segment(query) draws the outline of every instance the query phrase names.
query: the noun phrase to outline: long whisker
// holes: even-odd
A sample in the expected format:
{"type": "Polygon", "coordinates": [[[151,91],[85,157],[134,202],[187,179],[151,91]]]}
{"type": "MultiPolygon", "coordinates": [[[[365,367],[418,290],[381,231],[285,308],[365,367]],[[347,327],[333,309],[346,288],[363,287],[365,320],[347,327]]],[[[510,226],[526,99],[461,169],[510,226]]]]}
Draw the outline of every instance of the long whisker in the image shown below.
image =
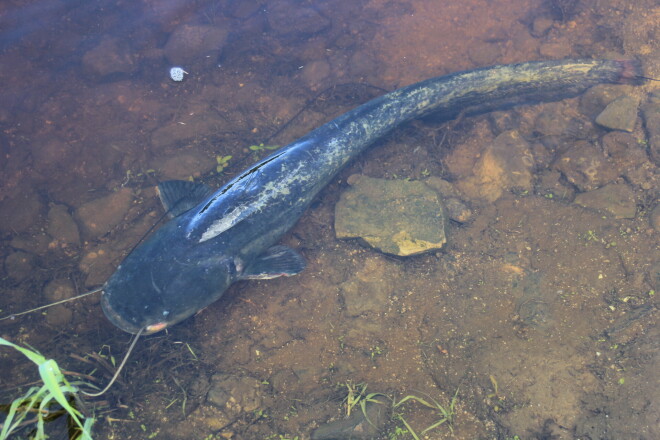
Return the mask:
{"type": "Polygon", "coordinates": [[[139,338],[142,333],[146,327],[143,327],[138,331],[121,363],[113,376],[108,384],[104,389],[97,393],[89,393],[81,390],[80,392],[85,395],[91,397],[97,397],[102,395],[109,390],[116,380],[125,365],[139,338]]]}
{"type": "Polygon", "coordinates": [[[47,308],[67,302],[76,300],[82,298],[86,296],[100,292],[103,288],[103,285],[101,287],[74,297],[65,299],[25,311],[13,314],[0,318],[0,321],[8,319],[15,319],[16,317],[47,308]]]}

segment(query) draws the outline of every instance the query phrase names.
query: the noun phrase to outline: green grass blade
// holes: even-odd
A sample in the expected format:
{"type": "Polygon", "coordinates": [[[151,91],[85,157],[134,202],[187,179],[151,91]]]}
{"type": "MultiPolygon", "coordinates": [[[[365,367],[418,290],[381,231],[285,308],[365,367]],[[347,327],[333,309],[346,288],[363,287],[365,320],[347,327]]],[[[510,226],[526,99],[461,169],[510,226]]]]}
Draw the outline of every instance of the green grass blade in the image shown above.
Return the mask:
{"type": "Polygon", "coordinates": [[[405,426],[406,428],[409,432],[414,438],[416,440],[420,440],[418,436],[412,428],[402,416],[399,416],[399,418],[405,426]]]}
{"type": "Polygon", "coordinates": [[[397,407],[410,400],[415,401],[423,405],[433,409],[436,409],[437,407],[429,403],[425,400],[417,396],[412,395],[408,395],[394,405],[394,407],[397,407]]]}
{"type": "Polygon", "coordinates": [[[443,419],[426,428],[422,431],[422,435],[423,435],[429,431],[443,424],[449,420],[446,418],[443,419]]]}
{"type": "Polygon", "coordinates": [[[69,413],[76,423],[76,424],[82,428],[83,426],[78,417],[82,417],[81,413],[70,405],[64,394],[65,391],[70,392],[75,392],[76,389],[68,386],[64,377],[55,361],[51,359],[47,361],[39,366],[39,372],[44,383],[52,397],[69,413]]]}
{"type": "Polygon", "coordinates": [[[92,440],[91,433],[92,426],[96,420],[92,417],[90,417],[85,419],[84,425],[82,429],[81,435],[79,440],[92,440]]]}
{"type": "Polygon", "coordinates": [[[43,364],[46,360],[45,357],[40,354],[35,352],[12,343],[0,337],[0,345],[10,346],[25,355],[29,359],[36,364],[39,365],[43,364]]]}
{"type": "Polygon", "coordinates": [[[36,400],[30,396],[39,395],[39,387],[31,387],[25,394],[23,397],[15,399],[11,404],[6,418],[4,422],[2,431],[0,433],[0,440],[4,440],[8,438],[9,434],[23,421],[27,414],[27,410],[31,406],[26,406],[26,410],[19,413],[17,409],[29,399],[31,399],[31,403],[36,400]],[[19,417],[16,417],[17,413],[19,417]],[[15,416],[16,420],[14,421],[15,416]]]}

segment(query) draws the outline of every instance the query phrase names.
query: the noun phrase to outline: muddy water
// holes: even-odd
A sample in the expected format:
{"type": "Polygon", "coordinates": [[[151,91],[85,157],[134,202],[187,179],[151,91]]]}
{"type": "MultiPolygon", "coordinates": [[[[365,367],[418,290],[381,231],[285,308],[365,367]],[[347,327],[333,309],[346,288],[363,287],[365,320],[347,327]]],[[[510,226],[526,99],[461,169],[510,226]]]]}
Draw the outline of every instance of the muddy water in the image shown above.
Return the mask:
{"type": "MultiPolygon", "coordinates": [[[[456,393],[452,421],[425,433],[426,438],[659,439],[657,290],[659,265],[657,208],[658,99],[649,96],[656,83],[639,87],[608,86],[565,102],[521,107],[449,123],[413,122],[381,141],[333,181],[283,242],[301,251],[309,263],[305,272],[294,278],[238,283],[218,302],[182,324],[141,341],[118,385],[105,397],[85,404],[98,415],[96,438],[169,438],[303,439],[317,426],[344,417],[347,384],[363,384],[396,400],[412,395],[449,407],[456,393]],[[337,241],[333,230],[334,206],[351,173],[389,179],[448,179],[473,215],[467,222],[450,224],[448,245],[440,252],[402,260],[384,255],[356,241],[337,241]],[[485,175],[488,146],[513,133],[533,165],[485,175]],[[612,131],[593,122],[608,101],[625,94],[635,99],[641,110],[628,131],[612,131]],[[612,184],[626,195],[619,203],[586,207],[579,197],[612,184]],[[518,185],[497,184],[502,174],[529,173],[518,185]]],[[[649,76],[660,77],[658,35],[660,10],[654,1],[406,1],[302,2],[293,0],[194,2],[70,2],[54,1],[10,1],[0,6],[1,79],[0,138],[0,309],[7,315],[99,286],[162,214],[152,186],[160,180],[193,178],[217,187],[277,145],[283,145],[378,94],[431,76],[494,64],[569,57],[640,58],[649,76]],[[180,83],[169,78],[169,69],[180,64],[187,73],[180,83]]],[[[1,337],[37,348],[69,370],[90,373],[104,383],[129,339],[105,319],[95,298],[0,323],[1,337]]],[[[414,402],[396,408],[381,432],[383,438],[411,438],[441,419],[438,412],[414,402]]],[[[8,403],[37,373],[14,353],[2,351],[1,403],[8,403]]],[[[62,420],[52,423],[53,435],[63,435],[62,420]]]]}

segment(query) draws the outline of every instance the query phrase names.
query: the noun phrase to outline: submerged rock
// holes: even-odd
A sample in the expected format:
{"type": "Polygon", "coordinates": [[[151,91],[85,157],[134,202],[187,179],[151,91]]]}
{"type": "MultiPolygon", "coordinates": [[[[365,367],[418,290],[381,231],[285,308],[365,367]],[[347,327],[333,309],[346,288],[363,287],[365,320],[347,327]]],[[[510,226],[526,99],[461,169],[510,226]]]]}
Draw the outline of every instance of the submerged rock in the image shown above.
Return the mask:
{"type": "Polygon", "coordinates": [[[4,264],[4,268],[6,273],[9,278],[15,281],[22,281],[30,277],[35,269],[36,259],[32,254],[20,251],[9,254],[6,258],[4,264]]]}
{"type": "Polygon", "coordinates": [[[49,210],[48,215],[47,233],[55,240],[62,245],[69,245],[76,246],[80,245],[80,236],[77,224],[75,222],[69,213],[67,207],[63,205],[52,204],[49,210]]]}
{"type": "Polygon", "coordinates": [[[378,179],[354,174],[347,181],[352,186],[343,193],[335,209],[335,230],[337,238],[360,238],[373,247],[387,253],[400,256],[410,256],[441,248],[446,243],[445,228],[445,215],[440,197],[437,193],[422,182],[412,181],[378,179]]]}
{"type": "Polygon", "coordinates": [[[288,0],[273,2],[268,4],[266,17],[271,30],[275,35],[291,37],[293,39],[315,34],[323,31],[331,25],[331,21],[319,12],[314,6],[307,7],[299,2],[288,0]]]}
{"type": "Polygon", "coordinates": [[[642,108],[642,114],[649,137],[648,147],[651,159],[653,160],[656,165],[660,165],[660,90],[652,92],[648,101],[642,108]]]}
{"type": "Polygon", "coordinates": [[[590,191],[612,182],[618,177],[617,171],[609,160],[605,157],[601,151],[586,141],[578,141],[574,146],[563,154],[554,164],[554,168],[563,174],[567,181],[573,184],[581,191],[590,191]]]}
{"type": "Polygon", "coordinates": [[[87,235],[91,237],[98,237],[110,231],[123,220],[133,201],[134,197],[130,189],[124,188],[118,191],[108,195],[91,201],[86,203],[77,209],[76,215],[87,235]]]}
{"type": "Polygon", "coordinates": [[[82,60],[83,66],[86,71],[95,77],[102,78],[112,75],[119,74],[130,74],[138,68],[135,57],[126,44],[122,43],[119,39],[111,38],[102,40],[99,45],[85,53],[82,60]]]}
{"type": "Polygon", "coordinates": [[[390,402],[383,396],[375,396],[372,401],[366,402],[364,411],[360,408],[356,408],[348,418],[331,422],[321,426],[312,432],[310,438],[313,440],[361,440],[381,438],[378,435],[390,417],[390,402]]]}
{"type": "Polygon", "coordinates": [[[628,95],[624,95],[611,102],[596,118],[596,123],[606,128],[631,132],[633,131],[637,117],[638,100],[628,95]]]}
{"type": "Polygon", "coordinates": [[[636,214],[636,203],[634,194],[631,188],[625,184],[610,184],[598,189],[579,194],[575,199],[575,203],[586,208],[594,209],[603,212],[611,213],[616,218],[634,218],[636,214]]]}
{"type": "Polygon", "coordinates": [[[165,55],[170,63],[175,64],[182,64],[191,63],[202,58],[206,55],[211,55],[217,58],[225,42],[229,32],[227,28],[218,26],[198,25],[183,24],[176,29],[169,38],[164,48],[165,55]]]}
{"type": "Polygon", "coordinates": [[[248,376],[240,377],[227,374],[216,374],[211,379],[211,384],[207,396],[207,401],[217,407],[222,414],[216,417],[218,424],[223,427],[228,425],[243,415],[249,413],[258,409],[262,406],[264,397],[261,382],[254,378],[248,376]]]}
{"type": "Polygon", "coordinates": [[[44,207],[38,195],[32,191],[26,191],[16,194],[15,196],[5,199],[0,202],[0,231],[9,234],[14,234],[26,231],[36,224],[40,219],[44,207]]]}
{"type": "Polygon", "coordinates": [[[346,311],[349,316],[357,316],[370,313],[377,314],[387,311],[389,296],[392,294],[398,273],[397,269],[391,265],[384,262],[382,257],[373,257],[365,260],[363,266],[355,274],[355,276],[340,284],[340,290],[343,298],[346,311]]]}
{"type": "Polygon", "coordinates": [[[504,192],[509,190],[528,191],[532,190],[532,172],[534,161],[529,145],[520,135],[517,131],[509,131],[501,134],[494,139],[491,144],[485,147],[483,152],[474,165],[470,175],[458,181],[457,186],[462,192],[470,197],[492,202],[500,198],[504,192]]]}
{"type": "MultiPolygon", "coordinates": [[[[46,299],[50,302],[54,302],[71,298],[76,295],[76,290],[71,280],[67,279],[56,279],[49,282],[45,287],[43,292],[46,299]]],[[[64,305],[60,304],[49,308],[46,314],[46,320],[50,325],[59,326],[64,326],[71,322],[74,313],[64,305]]]]}

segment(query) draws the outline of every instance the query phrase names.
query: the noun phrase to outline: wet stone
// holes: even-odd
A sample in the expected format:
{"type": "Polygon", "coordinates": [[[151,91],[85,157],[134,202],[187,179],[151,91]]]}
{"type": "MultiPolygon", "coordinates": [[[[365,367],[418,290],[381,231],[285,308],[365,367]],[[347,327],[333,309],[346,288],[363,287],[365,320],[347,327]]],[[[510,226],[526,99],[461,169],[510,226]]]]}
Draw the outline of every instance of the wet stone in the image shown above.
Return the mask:
{"type": "Polygon", "coordinates": [[[648,102],[642,106],[642,114],[649,137],[649,144],[648,146],[651,159],[653,160],[655,164],[660,166],[660,90],[650,94],[648,102]]]}
{"type": "Polygon", "coordinates": [[[531,31],[533,36],[540,37],[544,35],[549,32],[554,23],[554,22],[551,18],[541,16],[534,19],[531,31]]]}
{"type": "Polygon", "coordinates": [[[48,215],[47,233],[55,240],[61,244],[65,245],[78,246],[80,243],[80,235],[77,224],[69,213],[67,207],[63,205],[52,204],[49,210],[48,215]]]}
{"type": "Polygon", "coordinates": [[[22,250],[37,255],[42,255],[48,251],[51,240],[49,236],[44,233],[33,233],[29,234],[18,235],[12,238],[10,245],[13,249],[22,250]]]}
{"type": "Polygon", "coordinates": [[[612,160],[618,174],[625,177],[628,183],[639,186],[645,189],[649,189],[654,185],[653,166],[649,161],[647,154],[643,147],[643,143],[640,143],[636,137],[631,134],[619,131],[614,131],[605,135],[602,140],[603,148],[612,160]]]}
{"type": "Polygon", "coordinates": [[[448,217],[452,220],[459,223],[467,223],[472,220],[473,216],[472,210],[464,203],[460,199],[454,198],[446,198],[445,201],[445,205],[448,217]]]}
{"type": "Polygon", "coordinates": [[[352,186],[343,192],[335,210],[335,230],[337,238],[360,238],[373,247],[383,252],[400,256],[410,256],[441,248],[446,243],[445,228],[445,216],[439,194],[421,182],[377,179],[353,174],[347,181],[352,186]]]}
{"type": "Polygon", "coordinates": [[[5,271],[9,277],[9,278],[19,282],[28,279],[32,274],[35,268],[36,259],[33,255],[20,251],[9,254],[6,258],[4,263],[5,271]]]}
{"type": "Polygon", "coordinates": [[[471,174],[457,182],[458,188],[467,196],[492,202],[500,198],[504,192],[509,190],[528,191],[532,190],[532,172],[534,161],[529,145],[520,135],[517,131],[508,131],[497,136],[490,144],[485,146],[481,155],[471,170],[471,174]]]}
{"type": "Polygon", "coordinates": [[[223,414],[224,418],[223,422],[224,426],[236,420],[243,415],[251,412],[261,407],[264,399],[262,386],[259,380],[248,376],[241,377],[225,374],[216,374],[211,379],[211,386],[207,396],[207,401],[217,407],[223,414]]]}
{"type": "Polygon", "coordinates": [[[363,314],[372,313],[377,314],[386,311],[388,306],[388,300],[394,289],[394,281],[397,277],[397,272],[396,268],[389,264],[384,264],[381,258],[374,257],[366,259],[362,268],[355,273],[355,276],[340,285],[340,289],[346,310],[347,314],[351,316],[358,316],[363,314]]]}
{"type": "Polygon", "coordinates": [[[602,212],[606,212],[612,215],[616,218],[634,218],[636,214],[636,205],[635,196],[631,188],[625,184],[610,184],[598,189],[579,194],[576,197],[574,202],[581,206],[602,212]]]}
{"type": "Polygon", "coordinates": [[[266,16],[270,27],[274,34],[294,38],[302,37],[318,33],[329,27],[331,23],[329,19],[320,14],[314,7],[304,7],[299,2],[291,0],[284,0],[269,3],[266,16]]]}
{"type": "Polygon", "coordinates": [[[631,86],[623,85],[598,85],[591,88],[580,96],[579,111],[591,118],[595,118],[600,113],[601,113],[608,104],[632,90],[631,86]]]}
{"type": "Polygon", "coordinates": [[[564,183],[561,178],[561,174],[557,171],[553,170],[548,170],[542,174],[536,187],[536,192],[544,197],[562,200],[572,200],[574,196],[575,192],[573,187],[564,183]]]}
{"type": "Polygon", "coordinates": [[[572,46],[572,42],[569,38],[559,37],[551,41],[541,44],[539,48],[539,52],[543,58],[554,59],[566,58],[571,54],[572,46]]]}
{"type": "Polygon", "coordinates": [[[189,140],[212,132],[222,122],[207,115],[195,115],[187,118],[184,124],[178,123],[184,121],[176,121],[162,126],[153,131],[151,135],[151,143],[153,148],[159,150],[163,150],[169,147],[179,147],[185,144],[189,140]]]}
{"type": "Polygon", "coordinates": [[[26,231],[32,227],[39,219],[43,211],[43,206],[37,194],[31,191],[21,193],[9,198],[4,199],[0,203],[0,231],[14,235],[14,234],[26,231]]]}
{"type": "Polygon", "coordinates": [[[570,183],[574,184],[580,191],[589,191],[600,187],[611,182],[619,176],[616,170],[603,154],[602,152],[588,142],[581,141],[576,143],[573,147],[561,156],[555,163],[554,168],[562,173],[570,183]]]}
{"type": "Polygon", "coordinates": [[[553,110],[547,110],[540,113],[535,120],[534,125],[534,131],[540,134],[544,137],[551,136],[561,136],[566,134],[570,125],[571,117],[559,111],[553,110]]]}
{"type": "Polygon", "coordinates": [[[89,251],[80,259],[78,266],[81,271],[87,275],[85,282],[85,286],[92,286],[102,284],[108,279],[115,269],[113,262],[117,257],[118,253],[109,251],[111,247],[107,244],[104,244],[89,251]]]}
{"type": "Polygon", "coordinates": [[[375,439],[380,438],[379,434],[390,418],[391,407],[391,403],[385,396],[376,396],[370,401],[366,402],[364,411],[360,408],[356,408],[348,418],[334,421],[321,426],[312,432],[310,438],[313,440],[347,440],[352,439],[356,440],[375,439]]]}
{"type": "Polygon", "coordinates": [[[229,33],[227,28],[220,26],[197,25],[183,24],[174,30],[170,36],[164,48],[165,54],[168,61],[174,65],[190,63],[200,60],[207,55],[218,57],[229,33]]]}
{"type": "Polygon", "coordinates": [[[473,216],[473,212],[460,197],[460,193],[452,183],[443,179],[433,176],[432,176],[423,181],[425,184],[440,194],[444,203],[444,207],[448,218],[459,223],[466,223],[472,220],[473,216]]]}
{"type": "Polygon", "coordinates": [[[133,201],[133,195],[130,189],[126,188],[120,190],[106,196],[96,199],[86,203],[77,209],[75,215],[80,222],[86,234],[91,237],[98,237],[109,232],[123,220],[129,209],[133,201]]]}
{"type": "Polygon", "coordinates": [[[163,179],[185,180],[191,177],[198,177],[207,173],[214,169],[217,164],[215,160],[201,153],[194,151],[189,151],[172,156],[157,158],[152,164],[152,168],[158,170],[163,179]]]}
{"type": "Polygon", "coordinates": [[[121,74],[128,74],[134,72],[137,68],[137,64],[134,56],[131,52],[129,47],[117,39],[109,38],[104,40],[97,46],[85,53],[82,60],[85,71],[94,76],[100,78],[104,78],[112,75],[121,74]]]}
{"type": "Polygon", "coordinates": [[[596,118],[596,123],[606,128],[614,130],[620,130],[629,132],[633,131],[637,117],[637,111],[639,103],[637,99],[627,95],[624,95],[611,102],[596,118]]]}
{"type": "Polygon", "coordinates": [[[281,393],[285,393],[293,387],[297,387],[296,385],[300,380],[293,370],[287,368],[276,371],[271,377],[269,381],[273,389],[277,392],[281,393]]]}
{"type": "MultiPolygon", "coordinates": [[[[57,279],[51,281],[45,286],[43,294],[49,303],[71,298],[76,295],[76,291],[72,282],[67,279],[57,279]]],[[[50,325],[57,326],[64,326],[71,322],[74,313],[64,305],[57,305],[48,309],[46,315],[46,320],[50,325]]]]}

